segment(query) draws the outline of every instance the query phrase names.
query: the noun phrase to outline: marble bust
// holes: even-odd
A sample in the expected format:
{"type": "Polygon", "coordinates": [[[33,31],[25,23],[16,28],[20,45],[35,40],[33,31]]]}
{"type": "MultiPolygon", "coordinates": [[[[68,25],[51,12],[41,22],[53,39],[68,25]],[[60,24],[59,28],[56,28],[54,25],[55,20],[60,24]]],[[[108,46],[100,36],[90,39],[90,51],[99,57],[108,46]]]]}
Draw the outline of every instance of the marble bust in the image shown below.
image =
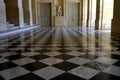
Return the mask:
{"type": "Polygon", "coordinates": [[[62,16],[62,10],[61,6],[58,6],[57,15],[58,16],[62,16]]]}

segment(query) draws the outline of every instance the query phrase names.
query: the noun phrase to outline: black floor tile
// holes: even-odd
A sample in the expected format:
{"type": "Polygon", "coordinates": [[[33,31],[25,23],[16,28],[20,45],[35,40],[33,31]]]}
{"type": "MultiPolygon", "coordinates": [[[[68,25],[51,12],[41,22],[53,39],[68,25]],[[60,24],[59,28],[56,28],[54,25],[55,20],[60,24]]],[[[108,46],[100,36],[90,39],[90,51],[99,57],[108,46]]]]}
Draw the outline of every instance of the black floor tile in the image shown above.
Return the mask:
{"type": "Polygon", "coordinates": [[[119,61],[114,64],[113,65],[120,67],[120,61],[119,61]]]}
{"type": "Polygon", "coordinates": [[[0,71],[3,70],[11,68],[18,66],[17,65],[11,62],[8,62],[0,64],[0,71]]]}
{"type": "Polygon", "coordinates": [[[81,78],[77,76],[73,75],[69,73],[65,73],[52,79],[49,80],[87,80],[85,79],[81,78]]]}
{"type": "Polygon", "coordinates": [[[97,62],[93,61],[89,63],[82,65],[84,66],[95,69],[101,71],[102,71],[109,67],[111,65],[104,64],[97,62]]]}
{"type": "Polygon", "coordinates": [[[46,80],[42,78],[41,78],[38,76],[32,73],[28,74],[15,78],[10,80],[46,80]]]}
{"type": "Polygon", "coordinates": [[[44,48],[44,49],[53,47],[51,46],[46,45],[44,46],[40,46],[40,48],[44,48]]]}
{"type": "Polygon", "coordinates": [[[97,58],[98,58],[98,56],[90,54],[84,54],[86,55],[79,56],[79,57],[91,60],[93,60],[97,58]]]}
{"type": "Polygon", "coordinates": [[[0,76],[0,80],[5,80],[5,79],[0,76]]]}
{"type": "Polygon", "coordinates": [[[20,54],[21,53],[31,52],[29,51],[31,50],[23,49],[24,50],[20,50],[14,51],[20,54]]]}
{"type": "Polygon", "coordinates": [[[72,58],[74,57],[66,54],[62,54],[62,55],[55,56],[55,57],[63,60],[67,60],[72,58]]]}
{"type": "Polygon", "coordinates": [[[11,56],[5,57],[10,60],[10,61],[15,60],[22,58],[24,58],[24,56],[20,55],[15,55],[11,56]]]}
{"type": "Polygon", "coordinates": [[[120,80],[120,77],[119,77],[112,75],[102,72],[90,79],[91,80],[120,80]]]}
{"type": "Polygon", "coordinates": [[[43,53],[50,52],[52,50],[43,49],[42,50],[38,50],[35,52],[43,53]]]}
{"type": "Polygon", "coordinates": [[[71,52],[71,50],[65,49],[60,49],[62,50],[57,50],[58,52],[65,53],[71,52]]]}
{"type": "Polygon", "coordinates": [[[71,46],[69,46],[62,45],[57,47],[64,49],[69,47],[71,46]]]}
{"type": "Polygon", "coordinates": [[[66,71],[70,70],[79,66],[79,65],[72,63],[64,61],[64,62],[59,63],[54,65],[53,66],[65,71],[66,71]]]}
{"type": "Polygon", "coordinates": [[[7,47],[9,48],[14,48],[18,47],[14,45],[10,45],[10,46],[7,47]]]}
{"type": "Polygon", "coordinates": [[[120,55],[118,55],[112,54],[111,57],[112,58],[120,60],[120,55]]]}
{"type": "MultiPolygon", "coordinates": [[[[41,50],[35,50],[35,52],[44,53],[50,52],[54,51],[52,49],[53,48],[55,47],[52,47],[55,46],[61,50],[56,50],[56,52],[67,53],[72,51],[74,51],[66,48],[73,46],[80,49],[75,51],[79,52],[83,52],[87,54],[83,55],[79,56],[81,58],[88,59],[92,61],[81,66],[86,67],[96,70],[100,71],[102,72],[98,74],[91,78],[90,80],[120,80],[120,77],[116,76],[106,73],[105,73],[102,71],[109,67],[114,65],[120,67],[120,55],[112,54],[111,53],[115,51],[120,51],[120,40],[119,40],[113,36],[111,40],[109,40],[110,36],[110,33],[104,33],[101,36],[102,32],[96,31],[94,32],[88,29],[86,31],[84,36],[84,31],[86,30],[79,28],[80,29],[74,27],[74,29],[70,27],[66,28],[62,27],[62,29],[60,26],[59,29],[61,31],[60,35],[58,32],[54,32],[53,31],[53,30],[57,29],[57,27],[48,29],[48,27],[46,28],[41,27],[40,30],[38,27],[36,30],[25,32],[25,34],[24,36],[18,35],[12,36],[2,40],[6,42],[4,43],[1,42],[0,49],[1,47],[0,53],[8,52],[12,52],[11,48],[19,48],[21,49],[15,51],[20,54],[19,55],[7,56],[6,59],[10,60],[10,62],[1,63],[0,66],[0,71],[13,68],[19,66],[13,63],[12,64],[12,60],[17,60],[22,58],[26,58],[26,57],[21,55],[21,53],[24,53],[32,51],[33,50],[29,50],[30,48],[34,48],[37,46],[41,50]],[[105,64],[93,61],[101,56],[91,55],[93,54],[88,54],[89,53],[92,51],[93,51],[89,46],[93,46],[96,48],[101,48],[94,51],[108,51],[109,52],[108,55],[103,56],[101,57],[106,57],[112,59],[116,59],[119,61],[111,65],[110,65],[105,64]],[[117,47],[118,49],[113,51],[113,49],[111,52],[111,49],[104,49],[105,46],[106,46],[107,48],[108,44],[111,47],[117,47]],[[68,46],[68,44],[77,44],[76,46],[72,45],[68,46]],[[104,42],[104,38],[103,38],[104,36],[107,40],[108,41],[104,42]],[[53,37],[54,37],[56,37],[57,35],[57,38],[55,42],[53,37]],[[70,39],[71,41],[70,43],[65,40],[70,39]],[[42,41],[41,39],[46,40],[42,42],[40,41],[42,41]],[[8,43],[11,45],[6,45],[6,43],[8,43]],[[51,49],[51,50],[46,49],[48,48],[52,48],[51,49]],[[31,35],[31,31],[33,35],[32,37],[31,35]],[[53,44],[59,44],[61,45],[55,45],[53,44]],[[25,45],[20,45],[23,43],[25,45]],[[79,33],[78,35],[75,33],[79,33]],[[4,48],[6,49],[2,49],[2,47],[4,48]],[[62,33],[63,28],[64,30],[62,33]],[[54,45],[52,46],[51,44],[52,44],[54,45]],[[54,33],[55,33],[55,36],[54,35],[54,33]],[[44,36],[47,35],[49,36],[44,36]],[[50,35],[49,33],[50,31],[50,35]],[[100,36],[99,34],[100,32],[100,36]],[[58,39],[58,43],[57,41],[58,39]],[[104,47],[104,43],[105,45],[104,47]],[[46,30],[47,29],[49,30],[46,30]],[[44,31],[45,30],[47,31],[44,31]],[[22,38],[23,37],[25,38],[22,38]],[[42,51],[41,49],[42,48],[42,51]]],[[[71,62],[71,63],[66,61],[69,59],[70,59],[75,57],[70,55],[64,54],[60,54],[62,55],[55,56],[53,57],[58,58],[63,60],[65,61],[52,65],[52,67],[65,71],[66,73],[61,74],[52,78],[51,80],[86,80],[75,75],[68,73],[67,74],[67,71],[74,69],[80,66],[71,62]]],[[[43,54],[39,54],[31,57],[29,57],[36,60],[36,62],[31,63],[20,66],[20,67],[32,72],[31,73],[19,76],[11,80],[45,80],[43,79],[37,75],[35,75],[32,71],[40,70],[46,67],[48,67],[48,65],[41,62],[38,62],[38,60],[46,59],[50,57],[48,56],[43,54]]],[[[3,76],[0,76],[0,80],[6,80],[1,77],[3,76]]],[[[1,58],[0,61],[1,61],[3,57],[1,55],[0,57],[1,58]]],[[[43,72],[43,73],[47,73],[49,70],[45,71],[47,72],[43,72]]],[[[12,73],[10,72],[9,72],[10,74],[12,73]]],[[[9,76],[10,75],[6,76],[9,77],[9,76]]]]}
{"type": "Polygon", "coordinates": [[[36,55],[29,58],[32,58],[36,60],[41,60],[49,57],[49,56],[41,54],[40,55],[36,55]]]}
{"type": "Polygon", "coordinates": [[[10,51],[6,49],[7,50],[0,50],[0,53],[4,53],[10,51]]]}
{"type": "Polygon", "coordinates": [[[23,66],[21,66],[30,71],[33,71],[49,66],[40,62],[35,62],[33,63],[27,64],[23,66]]]}

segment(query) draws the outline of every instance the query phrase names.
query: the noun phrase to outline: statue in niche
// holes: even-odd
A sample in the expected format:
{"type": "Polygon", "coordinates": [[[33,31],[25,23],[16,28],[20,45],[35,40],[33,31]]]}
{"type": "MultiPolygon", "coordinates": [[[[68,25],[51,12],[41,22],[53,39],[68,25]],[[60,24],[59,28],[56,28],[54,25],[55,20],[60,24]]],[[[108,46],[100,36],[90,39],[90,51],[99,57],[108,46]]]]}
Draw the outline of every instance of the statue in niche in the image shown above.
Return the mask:
{"type": "Polygon", "coordinates": [[[58,16],[62,16],[62,10],[61,6],[58,6],[57,15],[58,16]]]}

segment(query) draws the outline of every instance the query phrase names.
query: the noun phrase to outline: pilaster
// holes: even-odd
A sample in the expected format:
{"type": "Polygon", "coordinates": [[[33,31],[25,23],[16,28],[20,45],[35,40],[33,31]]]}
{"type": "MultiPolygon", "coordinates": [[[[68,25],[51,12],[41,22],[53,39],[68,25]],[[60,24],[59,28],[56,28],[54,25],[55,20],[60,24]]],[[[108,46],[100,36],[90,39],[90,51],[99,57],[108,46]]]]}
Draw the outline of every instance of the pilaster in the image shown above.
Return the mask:
{"type": "Polygon", "coordinates": [[[116,37],[119,36],[120,38],[120,10],[119,12],[120,8],[120,0],[114,0],[114,10],[112,24],[112,35],[115,35],[116,37]]]}
{"type": "Polygon", "coordinates": [[[7,28],[6,22],[6,18],[5,5],[4,0],[0,0],[0,31],[6,30],[7,28]]]}
{"type": "Polygon", "coordinates": [[[18,0],[18,4],[19,16],[19,24],[20,28],[23,28],[24,26],[24,20],[23,9],[22,4],[22,0],[18,0]]]}

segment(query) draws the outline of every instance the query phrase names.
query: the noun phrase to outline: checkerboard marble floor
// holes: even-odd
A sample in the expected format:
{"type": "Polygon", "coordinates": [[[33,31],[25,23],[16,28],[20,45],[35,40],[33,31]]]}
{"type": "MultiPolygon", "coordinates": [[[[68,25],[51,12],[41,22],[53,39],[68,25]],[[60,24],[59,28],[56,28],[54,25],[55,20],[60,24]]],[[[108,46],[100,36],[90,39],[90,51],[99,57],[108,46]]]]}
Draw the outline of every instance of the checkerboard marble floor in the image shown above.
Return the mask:
{"type": "Polygon", "coordinates": [[[98,31],[77,27],[57,27],[53,28],[47,27],[41,27],[34,30],[9,37],[0,40],[0,80],[120,80],[120,40],[109,34],[111,33],[104,31],[98,31]]]}

